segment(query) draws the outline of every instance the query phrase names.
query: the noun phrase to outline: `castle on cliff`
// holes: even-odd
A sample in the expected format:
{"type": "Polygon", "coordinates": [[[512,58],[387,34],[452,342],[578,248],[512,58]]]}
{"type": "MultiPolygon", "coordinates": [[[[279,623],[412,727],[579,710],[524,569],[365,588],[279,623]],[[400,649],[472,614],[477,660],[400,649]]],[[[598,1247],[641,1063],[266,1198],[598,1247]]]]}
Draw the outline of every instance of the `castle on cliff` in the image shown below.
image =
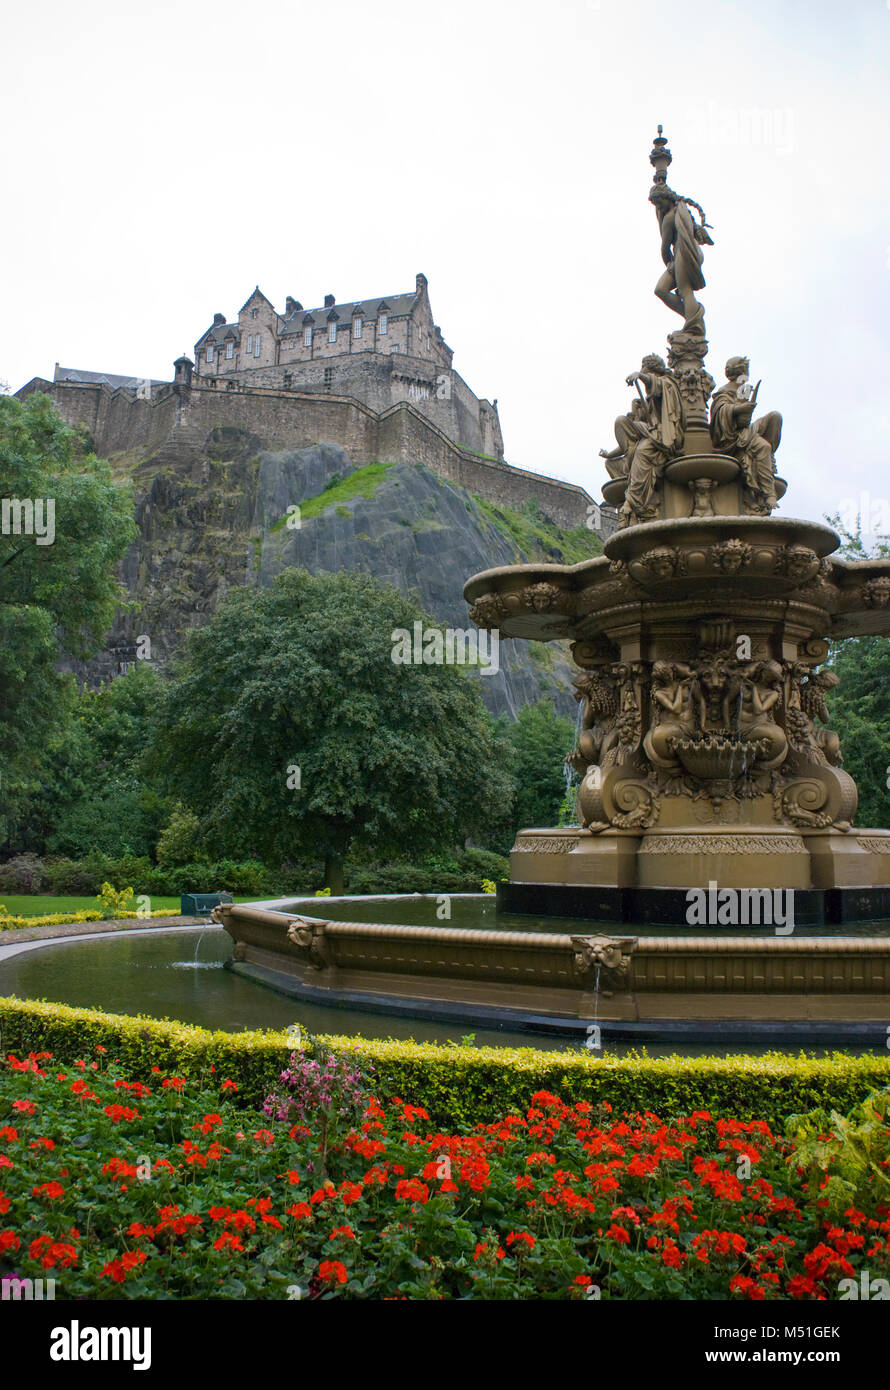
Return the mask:
{"type": "MultiPolygon", "coordinates": [[[[184,466],[212,435],[234,430],[255,437],[258,449],[302,448],[325,442],[340,445],[357,467],[377,460],[416,463],[496,504],[519,507],[533,500],[557,524],[569,527],[589,526],[592,502],[584,488],[507,464],[496,400],[478,398],[452,366],[453,353],[433,317],[425,275],[417,274],[414,291],[339,304],[331,293],[320,307],[307,309],[290,295],[280,313],[257,286],[232,320],[220,312],[194,344],[193,356],[176,359],[172,382],[55,366],[53,381],[35,377],[16,393],[21,399],[37,390],[50,395],[64,421],[88,431],[95,451],[103,458],[134,454],[184,466]]],[[[614,527],[611,509],[596,509],[606,533],[614,527]]]]}
{"type": "Polygon", "coordinates": [[[504,450],[496,403],[477,397],[452,367],[453,353],[433,319],[426,276],[417,274],[415,292],[340,304],[328,293],[321,307],[307,310],[289,295],[281,315],[257,286],[232,323],[220,312],[194,346],[194,372],[204,385],[227,387],[230,381],[286,391],[324,392],[352,396],[379,412],[402,401],[413,404],[463,447],[492,458],[502,459],[504,450]]]}

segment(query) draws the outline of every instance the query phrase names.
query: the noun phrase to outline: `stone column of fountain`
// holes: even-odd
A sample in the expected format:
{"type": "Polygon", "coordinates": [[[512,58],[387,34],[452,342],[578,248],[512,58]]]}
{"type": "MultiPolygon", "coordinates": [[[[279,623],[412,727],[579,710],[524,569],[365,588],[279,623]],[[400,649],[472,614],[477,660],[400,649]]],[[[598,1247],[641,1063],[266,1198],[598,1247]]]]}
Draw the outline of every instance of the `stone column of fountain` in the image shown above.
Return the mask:
{"type": "MultiPolygon", "coordinates": [[[[840,538],[826,525],[772,515],[787,486],[774,467],[783,421],[777,412],[757,414],[759,384],[749,387],[747,358],[730,357],[719,390],[707,370],[704,310],[695,293],[704,286],[703,247],[712,243],[702,208],[669,188],[665,176],[672,157],[660,129],[650,157],[655,173],[649,196],[656,212],[665,268],[654,291],[684,322],[668,336],[668,361],[651,353],[627,379],[636,396],[615,425],[617,448],[601,451],[610,477],[602,496],[619,509],[620,529],[606,542],[604,555],[575,566],[533,565],[492,569],[469,579],[464,591],[475,623],[509,637],[572,640],[583,729],[570,761],[582,776],[576,828],[523,830],[517,838],[505,900],[513,908],[542,906],[535,884],[586,888],[588,915],[620,916],[609,890],[653,891],[698,887],[792,889],[834,895],[828,921],[890,914],[890,831],[854,829],[857,793],[828,720],[826,697],[838,679],[826,662],[830,640],[852,635],[890,635],[890,562],[832,559],[840,538]]],[[[566,909],[577,913],[582,900],[572,891],[566,909]]],[[[546,910],[560,910],[552,894],[546,910]]]]}

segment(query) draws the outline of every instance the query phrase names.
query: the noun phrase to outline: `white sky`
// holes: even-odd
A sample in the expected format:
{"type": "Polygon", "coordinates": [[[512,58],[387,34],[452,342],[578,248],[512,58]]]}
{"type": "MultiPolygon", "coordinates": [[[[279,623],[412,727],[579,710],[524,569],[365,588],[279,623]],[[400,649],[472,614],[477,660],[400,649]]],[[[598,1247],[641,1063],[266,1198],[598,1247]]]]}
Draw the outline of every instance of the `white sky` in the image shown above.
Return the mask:
{"type": "Polygon", "coordinates": [[[623,378],[681,322],[652,295],[661,267],[648,155],[659,120],[673,150],[670,186],[703,204],[714,232],[704,268],[710,370],[720,385],[727,355],[749,354],[762,408],[786,417],[778,471],[790,480],[786,513],[818,518],[867,489],[873,502],[889,497],[890,202],[887,197],[890,0],[548,0],[441,0],[337,0],[194,5],[48,1],[6,12],[1,94],[7,203],[0,239],[4,275],[0,375],[12,389],[61,365],[166,378],[219,310],[232,318],[257,282],[280,310],[288,293],[307,305],[409,291],[419,270],[428,275],[434,316],[455,353],[455,367],[479,395],[498,398],[508,460],[583,484],[596,497],[605,475],[596,450],[613,445],[612,420],[631,400],[623,378]]]}

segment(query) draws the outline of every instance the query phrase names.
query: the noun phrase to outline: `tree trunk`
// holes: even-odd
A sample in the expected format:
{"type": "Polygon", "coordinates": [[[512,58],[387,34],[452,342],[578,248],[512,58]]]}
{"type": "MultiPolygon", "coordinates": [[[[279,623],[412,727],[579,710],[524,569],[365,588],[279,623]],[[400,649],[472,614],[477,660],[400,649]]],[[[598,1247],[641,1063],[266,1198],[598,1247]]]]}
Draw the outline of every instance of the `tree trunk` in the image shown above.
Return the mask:
{"type": "Polygon", "coordinates": [[[324,870],[325,874],[325,886],[329,888],[333,896],[341,896],[344,892],[344,877],[342,856],[336,855],[329,855],[325,860],[324,870]]]}

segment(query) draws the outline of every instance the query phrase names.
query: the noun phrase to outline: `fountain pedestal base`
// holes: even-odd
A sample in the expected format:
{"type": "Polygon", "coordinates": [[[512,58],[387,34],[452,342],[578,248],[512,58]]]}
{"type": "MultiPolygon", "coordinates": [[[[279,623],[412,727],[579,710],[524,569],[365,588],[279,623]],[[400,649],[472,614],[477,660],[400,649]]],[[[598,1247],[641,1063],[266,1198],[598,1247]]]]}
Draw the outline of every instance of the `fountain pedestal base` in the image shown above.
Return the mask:
{"type": "Polygon", "coordinates": [[[545,916],[576,916],[609,923],[686,925],[690,888],[705,889],[712,883],[722,890],[793,891],[795,922],[814,925],[890,919],[890,832],[869,829],[842,831],[836,828],[808,831],[780,826],[753,825],[710,827],[677,825],[647,830],[608,830],[597,834],[577,828],[521,830],[511,856],[510,883],[499,885],[498,906],[506,911],[545,916]]]}

